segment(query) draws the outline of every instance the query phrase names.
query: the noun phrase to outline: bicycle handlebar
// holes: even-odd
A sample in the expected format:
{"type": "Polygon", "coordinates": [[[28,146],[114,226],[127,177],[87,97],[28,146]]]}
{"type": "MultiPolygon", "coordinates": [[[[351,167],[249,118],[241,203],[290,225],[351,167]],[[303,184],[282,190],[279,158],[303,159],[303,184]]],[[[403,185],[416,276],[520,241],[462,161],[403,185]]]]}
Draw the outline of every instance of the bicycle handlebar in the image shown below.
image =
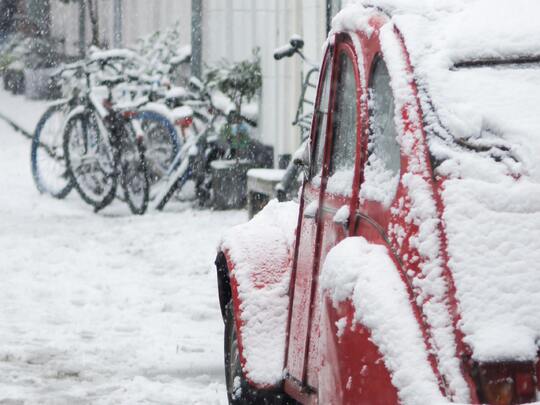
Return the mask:
{"type": "Polygon", "coordinates": [[[294,55],[297,51],[297,49],[293,47],[289,44],[279,48],[274,51],[274,59],[276,60],[280,60],[285,57],[290,57],[294,55]]]}
{"type": "Polygon", "coordinates": [[[291,57],[295,54],[298,54],[303,61],[312,67],[317,67],[317,64],[306,58],[301,50],[303,49],[304,45],[304,41],[301,37],[297,35],[293,35],[290,39],[288,44],[276,49],[274,52],[274,60],[280,60],[286,57],[291,57]]]}
{"type": "Polygon", "coordinates": [[[279,48],[274,51],[274,59],[279,60],[285,57],[290,57],[297,53],[304,59],[303,55],[300,51],[304,46],[304,41],[299,35],[294,35],[289,39],[289,43],[279,48]]]}

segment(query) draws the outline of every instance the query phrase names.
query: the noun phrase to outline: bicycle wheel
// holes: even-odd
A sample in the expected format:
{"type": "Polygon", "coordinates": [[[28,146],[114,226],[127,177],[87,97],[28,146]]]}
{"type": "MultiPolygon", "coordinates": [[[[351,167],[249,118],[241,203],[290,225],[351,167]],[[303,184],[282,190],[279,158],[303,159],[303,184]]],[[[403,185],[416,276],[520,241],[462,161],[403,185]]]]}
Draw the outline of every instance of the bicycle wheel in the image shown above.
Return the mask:
{"type": "Polygon", "coordinates": [[[113,201],[116,192],[118,172],[118,149],[111,146],[108,132],[93,109],[86,109],[85,111],[72,115],[68,120],[65,127],[63,143],[64,153],[68,170],[73,180],[74,185],[83,200],[90,205],[97,211],[107,206],[113,201]]]}
{"type": "Polygon", "coordinates": [[[136,137],[131,125],[126,124],[124,136],[122,140],[122,149],[120,158],[122,171],[122,176],[121,183],[124,193],[124,197],[132,213],[138,215],[144,215],[148,206],[150,185],[147,170],[147,165],[145,155],[145,148],[142,141],[142,137],[136,137]]]}
{"type": "Polygon", "coordinates": [[[63,130],[66,119],[70,109],[67,103],[51,105],[41,117],[37,125],[33,136],[31,148],[31,165],[32,175],[36,186],[40,193],[45,193],[60,199],[65,198],[69,193],[73,187],[73,183],[68,173],[66,165],[62,143],[63,130]]]}
{"type": "Polygon", "coordinates": [[[180,149],[181,145],[177,132],[174,126],[167,117],[155,111],[143,109],[137,112],[133,119],[138,120],[144,136],[145,150],[148,178],[151,185],[160,181],[166,174],[173,160],[180,149]]]}

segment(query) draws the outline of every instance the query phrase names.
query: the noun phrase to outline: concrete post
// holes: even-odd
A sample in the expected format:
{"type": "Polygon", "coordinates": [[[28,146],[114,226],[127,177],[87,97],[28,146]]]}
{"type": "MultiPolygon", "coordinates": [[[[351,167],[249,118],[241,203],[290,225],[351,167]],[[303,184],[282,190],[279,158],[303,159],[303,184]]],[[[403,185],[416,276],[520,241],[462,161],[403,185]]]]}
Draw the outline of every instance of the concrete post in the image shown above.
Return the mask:
{"type": "Polygon", "coordinates": [[[191,61],[191,74],[196,77],[201,78],[202,76],[202,48],[203,44],[202,25],[202,0],[192,0],[191,5],[192,26],[191,29],[191,46],[192,50],[191,61]]]}
{"type": "Polygon", "coordinates": [[[28,15],[30,20],[34,25],[36,30],[35,34],[40,37],[48,37],[50,34],[50,26],[51,22],[50,17],[50,0],[28,0],[27,4],[28,6],[28,15]]]}
{"type": "Polygon", "coordinates": [[[79,50],[79,54],[82,59],[85,56],[86,52],[86,5],[84,0],[79,0],[79,15],[78,19],[79,29],[79,38],[78,42],[79,50]]]}
{"type": "Polygon", "coordinates": [[[326,18],[326,30],[327,34],[328,34],[331,28],[331,23],[334,16],[341,10],[342,6],[342,0],[327,0],[327,4],[326,11],[327,9],[326,18]]]}

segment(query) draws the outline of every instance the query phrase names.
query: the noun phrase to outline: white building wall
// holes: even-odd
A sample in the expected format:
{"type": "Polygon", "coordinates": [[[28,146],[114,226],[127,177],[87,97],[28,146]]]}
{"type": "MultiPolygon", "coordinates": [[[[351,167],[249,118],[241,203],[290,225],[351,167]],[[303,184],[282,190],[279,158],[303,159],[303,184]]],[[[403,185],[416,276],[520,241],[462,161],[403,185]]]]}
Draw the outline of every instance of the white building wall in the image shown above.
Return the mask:
{"type": "MultiPolygon", "coordinates": [[[[281,154],[294,152],[300,141],[300,134],[292,125],[300,92],[303,73],[309,69],[296,57],[277,61],[273,60],[273,49],[287,43],[292,34],[300,34],[305,40],[304,54],[318,64],[322,59],[322,46],[326,37],[326,0],[203,0],[203,61],[207,64],[213,64],[223,59],[234,61],[250,58],[253,47],[259,47],[263,74],[263,83],[261,103],[261,117],[258,135],[261,141],[274,147],[276,157],[281,154]]],[[[190,44],[191,12],[191,0],[123,0],[123,43],[129,47],[139,38],[180,20],[185,44],[190,44]]],[[[52,26],[54,36],[66,37],[66,49],[72,54],[78,54],[78,10],[76,5],[63,5],[57,0],[52,0],[52,26]]],[[[101,37],[112,45],[113,27],[113,0],[100,0],[101,37]]],[[[88,21],[86,39],[90,42],[90,25],[88,21]]],[[[342,0],[333,0],[337,9],[342,0]]]]}
{"type": "MultiPolygon", "coordinates": [[[[183,44],[190,44],[191,20],[191,0],[122,0],[123,18],[122,36],[124,46],[133,46],[137,39],[169,26],[179,21],[180,23],[183,44]]],[[[59,38],[65,38],[65,51],[71,55],[77,55],[79,51],[79,4],[64,4],[58,0],[51,0],[51,27],[52,35],[59,38]]],[[[113,0],[99,0],[98,9],[99,7],[100,41],[107,45],[113,45],[113,0]]],[[[91,38],[90,22],[87,15],[86,30],[86,40],[89,45],[91,38]]]]}
{"type": "MultiPolygon", "coordinates": [[[[190,44],[191,20],[191,0],[123,0],[123,43],[128,46],[136,42],[137,39],[168,27],[180,21],[181,35],[182,41],[184,45],[190,44]]],[[[108,3],[109,14],[112,13],[112,0],[101,0],[108,3]]],[[[112,25],[109,36],[112,44],[112,25]]]]}
{"type": "Polygon", "coordinates": [[[51,1],[51,35],[56,38],[60,38],[64,39],[64,52],[72,55],[78,53],[78,45],[79,41],[78,34],[78,19],[79,13],[77,5],[71,4],[67,5],[57,0],[55,1],[51,1]]]}
{"type": "Polygon", "coordinates": [[[263,82],[259,136],[261,141],[274,147],[276,157],[281,154],[294,152],[300,141],[300,133],[292,125],[300,93],[303,65],[298,57],[276,61],[272,58],[274,49],[287,43],[292,34],[300,34],[306,41],[305,55],[317,62],[321,60],[321,49],[326,33],[326,0],[203,0],[203,58],[205,63],[211,64],[223,59],[238,61],[250,57],[253,47],[260,47],[263,82]]]}

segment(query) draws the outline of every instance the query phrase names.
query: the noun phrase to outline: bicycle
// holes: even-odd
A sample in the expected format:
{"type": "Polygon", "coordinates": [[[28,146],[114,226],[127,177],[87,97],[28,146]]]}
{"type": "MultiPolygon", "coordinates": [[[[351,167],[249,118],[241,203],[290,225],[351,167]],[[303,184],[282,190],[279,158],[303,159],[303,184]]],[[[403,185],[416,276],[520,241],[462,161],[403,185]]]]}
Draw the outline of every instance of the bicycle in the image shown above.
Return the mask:
{"type": "Polygon", "coordinates": [[[212,102],[212,98],[201,82],[195,79],[190,81],[191,90],[181,102],[186,106],[190,106],[191,114],[187,114],[182,121],[190,123],[191,132],[187,134],[185,142],[165,175],[165,180],[156,194],[155,209],[162,210],[175,193],[181,191],[188,181],[192,180],[195,184],[195,196],[200,206],[210,206],[212,202],[212,179],[211,162],[221,159],[240,157],[234,147],[229,141],[223,140],[220,134],[224,125],[230,125],[232,129],[244,124],[255,127],[257,123],[233,111],[227,114],[216,107],[212,102]]]}
{"type": "Polygon", "coordinates": [[[185,108],[186,113],[184,117],[178,117],[179,123],[184,125],[183,132],[185,140],[183,145],[178,152],[173,161],[164,174],[164,180],[156,193],[154,207],[161,211],[175,193],[181,191],[189,180],[195,180],[195,198],[199,199],[202,206],[208,198],[208,182],[204,182],[209,166],[209,162],[223,156],[225,152],[218,142],[216,123],[225,115],[212,105],[211,98],[200,81],[191,79],[190,86],[192,91],[181,97],[170,97],[167,101],[169,106],[182,104],[185,108]]]}
{"type": "MultiPolygon", "coordinates": [[[[68,174],[63,153],[63,128],[69,112],[79,104],[80,86],[71,77],[73,86],[69,90],[69,98],[59,100],[51,104],[39,119],[32,138],[31,153],[31,169],[34,182],[39,192],[43,194],[48,194],[59,199],[65,198],[70,192],[74,186],[68,174]]],[[[72,64],[61,69],[52,77],[56,82],[63,81],[63,85],[67,85],[69,81],[64,75],[71,72],[77,72],[82,68],[82,64],[72,64]]]]}
{"type": "MultiPolygon", "coordinates": [[[[106,59],[125,64],[129,62],[133,63],[137,56],[128,51],[96,51],[87,60],[62,67],[54,76],[55,81],[62,82],[63,87],[71,85],[69,91],[63,94],[71,94],[67,98],[59,100],[52,104],[41,117],[34,132],[31,151],[31,165],[33,178],[37,188],[42,193],[46,193],[57,198],[64,198],[75,186],[72,177],[68,173],[64,156],[63,137],[64,128],[70,113],[84,101],[85,95],[81,96],[85,85],[87,94],[93,86],[90,76],[95,76],[96,72],[85,72],[85,67],[97,63],[106,59]],[[82,76],[86,76],[84,83],[80,83],[82,76]]],[[[175,156],[180,145],[179,139],[174,125],[170,122],[167,113],[151,107],[151,102],[154,98],[153,93],[144,95],[145,101],[131,108],[129,112],[131,125],[144,134],[146,152],[145,156],[149,181],[157,181],[155,167],[167,167],[175,156]]],[[[150,84],[139,76],[126,77],[126,83],[137,82],[138,90],[150,84]]],[[[120,200],[130,203],[123,195],[116,195],[120,200]]],[[[134,211],[139,211],[135,204],[131,204],[134,211]]]]}
{"type": "Polygon", "coordinates": [[[318,74],[320,70],[318,66],[306,58],[302,52],[304,44],[303,39],[297,36],[292,36],[288,44],[274,51],[274,60],[280,60],[285,57],[291,57],[297,54],[310,67],[304,79],[295,117],[292,125],[299,127],[301,135],[301,145],[295,152],[285,171],[282,180],[277,184],[275,188],[278,200],[282,202],[293,199],[298,188],[299,183],[298,179],[301,173],[303,165],[300,158],[305,154],[306,148],[308,148],[309,138],[313,116],[313,111],[315,103],[308,95],[309,89],[315,90],[317,88],[318,74]]]}
{"type": "Polygon", "coordinates": [[[104,208],[115,199],[119,178],[124,193],[124,197],[133,213],[141,215],[147,210],[150,186],[147,172],[143,138],[143,132],[134,118],[137,113],[132,110],[115,107],[112,96],[112,89],[127,80],[121,77],[100,80],[100,84],[107,88],[107,96],[101,103],[91,89],[89,65],[97,62],[102,70],[109,66],[119,74],[119,70],[112,65],[113,57],[89,62],[84,70],[88,86],[79,106],[72,111],[66,123],[63,135],[63,148],[67,169],[75,187],[83,200],[94,207],[96,212],[104,208]]]}

